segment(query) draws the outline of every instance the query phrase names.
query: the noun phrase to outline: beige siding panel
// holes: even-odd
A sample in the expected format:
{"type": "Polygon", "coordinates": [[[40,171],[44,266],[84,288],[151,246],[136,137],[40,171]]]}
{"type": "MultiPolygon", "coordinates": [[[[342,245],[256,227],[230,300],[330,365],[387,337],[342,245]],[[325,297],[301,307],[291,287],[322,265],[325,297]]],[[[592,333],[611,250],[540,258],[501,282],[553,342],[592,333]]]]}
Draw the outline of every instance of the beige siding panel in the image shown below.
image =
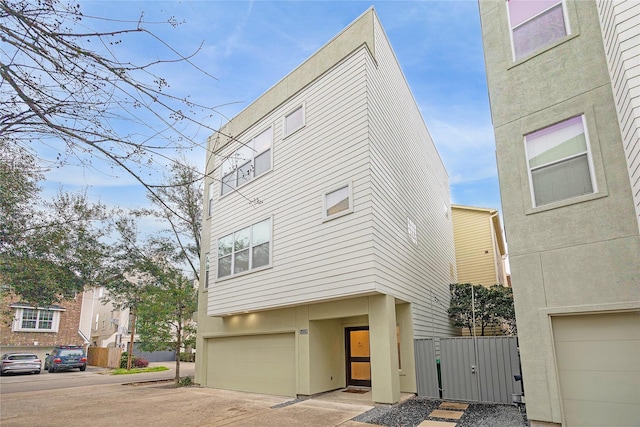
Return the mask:
{"type": "Polygon", "coordinates": [[[623,142],[638,224],[640,229],[640,2],[633,0],[614,1],[606,0],[599,0],[598,7],[605,49],[623,142]]]}
{"type": "MultiPolygon", "coordinates": [[[[240,188],[240,194],[230,194],[217,200],[211,230],[212,248],[216,245],[217,238],[264,218],[272,217],[272,263],[271,268],[212,283],[208,293],[208,315],[219,315],[342,298],[347,296],[374,292],[371,223],[370,215],[371,205],[366,94],[366,71],[368,52],[363,47],[266,117],[254,128],[246,132],[247,138],[237,137],[244,142],[261,129],[272,124],[274,131],[273,154],[273,170],[240,188]],[[322,193],[346,182],[353,183],[354,213],[329,221],[322,222],[322,193]],[[306,126],[283,140],[282,135],[282,116],[304,101],[306,126]],[[262,203],[248,203],[258,197],[262,203]]],[[[237,146],[230,145],[217,156],[216,163],[237,146]]],[[[211,275],[215,277],[216,263],[213,259],[211,275]]]]}
{"type": "Polygon", "coordinates": [[[640,415],[640,311],[630,312],[565,316],[559,316],[552,319],[555,352],[563,407],[564,420],[566,427],[579,426],[601,426],[605,425],[628,426],[637,425],[640,415]]]}
{"type": "Polygon", "coordinates": [[[458,277],[458,283],[470,283],[491,286],[499,282],[496,276],[495,253],[495,247],[493,238],[489,212],[457,208],[452,207],[452,217],[458,277]]]}
{"type": "Polygon", "coordinates": [[[295,396],[296,373],[295,342],[294,332],[293,333],[274,334],[213,338],[206,340],[208,346],[207,354],[211,355],[207,358],[207,383],[208,387],[250,392],[289,396],[295,396]]]}
{"type": "Polygon", "coordinates": [[[449,302],[448,284],[455,278],[450,276],[450,269],[456,270],[451,221],[445,214],[445,207],[449,209],[450,201],[448,177],[395,57],[379,23],[375,21],[376,55],[377,64],[371,68],[368,90],[370,123],[372,184],[372,213],[374,233],[376,289],[413,304],[414,336],[419,338],[433,335],[448,335],[454,332],[445,313],[449,302]],[[408,218],[416,225],[418,244],[413,244],[406,228],[408,218]]]}

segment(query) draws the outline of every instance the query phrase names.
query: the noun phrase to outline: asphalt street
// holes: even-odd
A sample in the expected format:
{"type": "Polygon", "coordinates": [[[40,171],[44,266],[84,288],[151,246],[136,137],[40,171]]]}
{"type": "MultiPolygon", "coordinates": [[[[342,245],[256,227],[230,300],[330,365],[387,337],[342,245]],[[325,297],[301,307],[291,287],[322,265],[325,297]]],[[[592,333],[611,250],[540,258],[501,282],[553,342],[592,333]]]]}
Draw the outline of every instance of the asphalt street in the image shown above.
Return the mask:
{"type": "MultiPolygon", "coordinates": [[[[4,375],[0,376],[0,395],[22,392],[28,392],[107,384],[124,384],[143,381],[149,382],[175,379],[175,362],[152,362],[150,366],[167,366],[169,371],[121,375],[110,375],[108,369],[88,366],[86,371],[80,372],[76,369],[68,371],[62,371],[54,373],[43,371],[39,374],[26,374],[4,375]]],[[[195,363],[181,362],[180,369],[180,377],[193,376],[195,368],[195,363]]]]}

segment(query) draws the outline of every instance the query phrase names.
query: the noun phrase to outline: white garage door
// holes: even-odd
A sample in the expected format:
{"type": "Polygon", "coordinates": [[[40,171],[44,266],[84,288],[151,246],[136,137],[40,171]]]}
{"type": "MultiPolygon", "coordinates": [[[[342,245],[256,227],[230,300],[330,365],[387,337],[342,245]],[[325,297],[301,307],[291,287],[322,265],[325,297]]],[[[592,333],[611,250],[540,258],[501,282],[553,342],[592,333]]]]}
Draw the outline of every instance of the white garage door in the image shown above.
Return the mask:
{"type": "Polygon", "coordinates": [[[636,427],[640,426],[640,311],[632,312],[566,316],[557,316],[552,319],[552,323],[564,418],[563,426],[570,427],[601,426],[636,427]]]}
{"type": "Polygon", "coordinates": [[[207,363],[207,387],[288,396],[296,396],[295,381],[295,341],[293,332],[292,333],[274,334],[213,338],[208,340],[207,363]]]}

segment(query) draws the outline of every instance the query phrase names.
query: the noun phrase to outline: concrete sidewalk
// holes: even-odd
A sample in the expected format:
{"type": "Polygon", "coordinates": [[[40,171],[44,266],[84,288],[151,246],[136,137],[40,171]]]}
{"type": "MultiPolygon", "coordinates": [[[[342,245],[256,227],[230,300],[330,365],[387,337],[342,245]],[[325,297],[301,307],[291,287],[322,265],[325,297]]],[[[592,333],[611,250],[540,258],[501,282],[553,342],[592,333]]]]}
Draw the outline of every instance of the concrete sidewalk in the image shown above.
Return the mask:
{"type": "Polygon", "coordinates": [[[24,393],[14,393],[3,395],[0,404],[0,423],[3,427],[24,426],[74,426],[111,427],[115,424],[167,426],[171,425],[190,426],[297,426],[325,427],[341,426],[346,427],[367,426],[350,420],[373,407],[368,405],[311,399],[284,406],[276,406],[293,400],[290,398],[195,387],[173,388],[165,384],[139,385],[103,385],[24,393]]]}

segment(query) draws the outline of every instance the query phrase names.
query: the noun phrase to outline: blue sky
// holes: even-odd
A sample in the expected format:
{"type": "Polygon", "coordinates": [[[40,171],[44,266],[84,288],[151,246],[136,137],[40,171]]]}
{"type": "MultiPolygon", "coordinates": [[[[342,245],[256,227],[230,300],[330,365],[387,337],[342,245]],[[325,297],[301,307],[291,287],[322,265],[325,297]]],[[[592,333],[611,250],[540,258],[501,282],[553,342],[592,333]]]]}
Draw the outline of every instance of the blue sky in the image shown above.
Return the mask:
{"type": "MultiPolygon", "coordinates": [[[[315,52],[371,6],[375,8],[449,174],[453,203],[484,207],[500,208],[493,133],[488,102],[477,1],[471,0],[423,1],[207,1],[80,1],[84,14],[106,18],[137,21],[142,13],[146,22],[165,21],[172,16],[183,23],[176,27],[158,25],[148,26],[166,42],[183,53],[191,53],[203,42],[202,49],[192,61],[217,79],[208,78],[190,67],[173,66],[162,69],[173,90],[193,96],[195,100],[210,105],[219,105],[220,115],[210,119],[210,126],[216,128],[249,104],[315,52]]],[[[122,206],[145,206],[144,191],[130,177],[103,166],[103,173],[70,166],[48,173],[45,194],[62,185],[64,189],[72,190],[89,186],[89,194],[109,205],[122,206]]],[[[157,44],[138,39],[128,39],[118,46],[124,56],[144,58],[165,53],[155,51],[157,44]]],[[[189,153],[189,159],[204,168],[205,153],[202,147],[189,153]]],[[[210,131],[194,130],[195,138],[203,145],[210,131]]],[[[108,29],[113,22],[104,24],[108,29]]]]}

